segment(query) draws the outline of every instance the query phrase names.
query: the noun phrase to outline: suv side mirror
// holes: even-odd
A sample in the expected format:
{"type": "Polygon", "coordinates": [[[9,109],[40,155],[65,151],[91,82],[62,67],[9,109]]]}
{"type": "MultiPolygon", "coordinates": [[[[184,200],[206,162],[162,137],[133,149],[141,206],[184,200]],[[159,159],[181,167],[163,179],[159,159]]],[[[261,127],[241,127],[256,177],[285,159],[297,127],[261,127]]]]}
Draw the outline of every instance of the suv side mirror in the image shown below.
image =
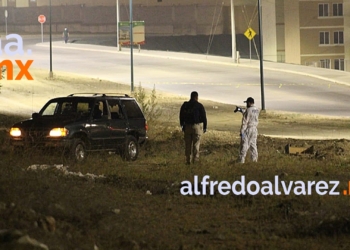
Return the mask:
{"type": "Polygon", "coordinates": [[[39,118],[42,116],[38,113],[33,113],[32,116],[33,121],[34,120],[39,118]]]}

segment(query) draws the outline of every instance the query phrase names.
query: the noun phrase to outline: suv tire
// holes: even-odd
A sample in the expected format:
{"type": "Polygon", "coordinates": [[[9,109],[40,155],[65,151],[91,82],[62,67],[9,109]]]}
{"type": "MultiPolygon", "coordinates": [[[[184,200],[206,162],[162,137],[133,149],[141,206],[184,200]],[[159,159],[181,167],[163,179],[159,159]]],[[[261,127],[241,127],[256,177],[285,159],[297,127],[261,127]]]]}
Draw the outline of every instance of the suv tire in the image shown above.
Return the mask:
{"type": "Polygon", "coordinates": [[[72,159],[76,163],[81,163],[85,161],[87,156],[86,146],[83,140],[79,139],[75,139],[73,143],[70,151],[70,155],[72,159]]]}
{"type": "Polygon", "coordinates": [[[139,152],[139,145],[136,138],[133,136],[130,135],[126,137],[125,146],[124,151],[123,149],[122,155],[123,159],[124,159],[128,161],[134,161],[137,159],[139,152]]]}

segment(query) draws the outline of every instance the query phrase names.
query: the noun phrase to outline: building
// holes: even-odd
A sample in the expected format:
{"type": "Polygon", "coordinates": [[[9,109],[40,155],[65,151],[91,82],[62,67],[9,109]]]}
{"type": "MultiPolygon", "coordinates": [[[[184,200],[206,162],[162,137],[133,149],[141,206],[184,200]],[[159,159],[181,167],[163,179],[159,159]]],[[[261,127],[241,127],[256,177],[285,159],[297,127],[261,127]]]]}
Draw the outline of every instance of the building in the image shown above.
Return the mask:
{"type": "Polygon", "coordinates": [[[350,66],[349,62],[350,56],[350,52],[349,48],[350,38],[349,31],[350,33],[350,1],[328,0],[329,1],[302,0],[298,1],[285,1],[285,48],[286,62],[319,67],[350,71],[350,66]]]}
{"type": "MultiPolygon", "coordinates": [[[[340,0],[261,0],[264,53],[264,60],[283,62],[318,67],[350,71],[350,1],[340,0]]],[[[133,0],[133,12],[134,20],[144,20],[146,25],[146,35],[151,36],[207,35],[216,34],[231,34],[231,1],[234,3],[235,34],[244,34],[250,26],[258,34],[258,0],[226,0],[221,1],[207,0],[133,0]]],[[[129,19],[129,0],[51,0],[52,12],[53,32],[61,32],[65,26],[69,25],[71,32],[96,33],[115,33],[117,28],[116,21],[117,1],[120,5],[119,12],[121,21],[129,19]]],[[[0,20],[4,20],[4,9],[8,9],[8,24],[15,30],[19,32],[35,32],[38,28],[37,15],[42,14],[49,16],[48,0],[0,0],[0,20]]],[[[45,29],[49,30],[46,24],[45,29]]]]}

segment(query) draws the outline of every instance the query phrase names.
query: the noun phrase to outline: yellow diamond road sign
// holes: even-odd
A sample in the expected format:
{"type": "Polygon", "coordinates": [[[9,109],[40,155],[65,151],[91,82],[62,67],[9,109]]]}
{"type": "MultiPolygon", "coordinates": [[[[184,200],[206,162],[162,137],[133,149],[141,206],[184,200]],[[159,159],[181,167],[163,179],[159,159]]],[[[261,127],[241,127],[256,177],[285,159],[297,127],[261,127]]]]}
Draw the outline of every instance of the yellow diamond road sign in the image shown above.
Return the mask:
{"type": "Polygon", "coordinates": [[[252,40],[256,34],[256,33],[252,28],[248,28],[244,34],[249,40],[252,40]]]}

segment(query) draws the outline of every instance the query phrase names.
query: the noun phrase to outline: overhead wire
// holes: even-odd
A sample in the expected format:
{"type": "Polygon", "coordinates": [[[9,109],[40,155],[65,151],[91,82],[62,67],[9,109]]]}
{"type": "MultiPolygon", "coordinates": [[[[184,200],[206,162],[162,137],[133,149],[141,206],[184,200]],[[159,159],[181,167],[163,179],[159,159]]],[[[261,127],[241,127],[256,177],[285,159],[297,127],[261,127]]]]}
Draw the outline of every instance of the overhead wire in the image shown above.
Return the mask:
{"type": "Polygon", "coordinates": [[[209,39],[207,50],[207,52],[206,54],[208,55],[214,38],[216,29],[217,29],[220,19],[222,12],[224,2],[223,1],[217,18],[216,24],[214,30],[213,30],[215,18],[217,10],[218,0],[216,2],[213,18],[210,34],[209,39]]]}
{"type": "Polygon", "coordinates": [[[209,39],[207,49],[207,55],[209,51],[211,38],[213,30],[214,24],[216,13],[218,0],[216,0],[214,12],[212,22],[210,31],[209,35],[209,39]]]}

